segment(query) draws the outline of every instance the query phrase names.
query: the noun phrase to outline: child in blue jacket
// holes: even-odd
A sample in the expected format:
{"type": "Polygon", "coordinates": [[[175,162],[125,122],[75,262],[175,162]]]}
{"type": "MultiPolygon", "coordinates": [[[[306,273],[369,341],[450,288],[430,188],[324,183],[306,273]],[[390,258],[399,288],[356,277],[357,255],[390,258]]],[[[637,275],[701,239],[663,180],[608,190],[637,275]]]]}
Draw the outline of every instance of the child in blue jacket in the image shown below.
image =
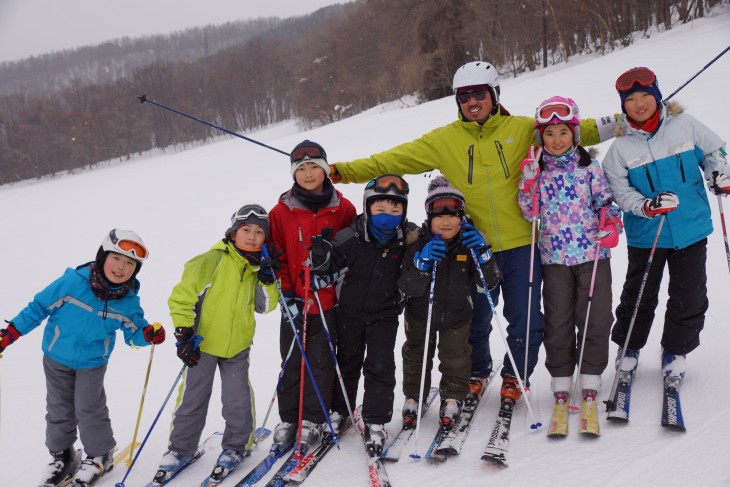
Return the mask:
{"type": "Polygon", "coordinates": [[[89,484],[113,468],[113,450],[116,444],[113,436],[104,387],[104,377],[109,356],[114,348],[117,330],[123,331],[125,343],[135,346],[163,343],[165,336],[164,328],[151,326],[146,320],[137,294],[140,286],[136,276],[148,254],[142,239],[132,231],[113,229],[104,239],[97,253],[96,260],[66,271],[63,275],[37,294],[27,306],[0,331],[0,353],[19,338],[37,327],[47,318],[42,344],[44,354],[43,363],[47,386],[46,444],[52,456],[40,483],[44,485],[56,485],[68,479],[78,480],[80,485],[89,484]],[[77,438],[77,427],[87,456],[82,462],[76,455],[74,444],[77,438]]]}

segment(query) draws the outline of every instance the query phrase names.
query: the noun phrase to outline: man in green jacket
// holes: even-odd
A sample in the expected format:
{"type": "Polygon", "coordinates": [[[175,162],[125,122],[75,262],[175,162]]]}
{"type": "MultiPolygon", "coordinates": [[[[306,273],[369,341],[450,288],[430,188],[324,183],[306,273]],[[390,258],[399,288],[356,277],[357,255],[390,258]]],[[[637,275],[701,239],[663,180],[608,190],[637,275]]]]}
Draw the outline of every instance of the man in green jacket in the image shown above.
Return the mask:
{"type": "MultiPolygon", "coordinates": [[[[335,182],[365,182],[380,174],[417,174],[437,169],[466,196],[466,208],[477,229],[487,236],[504,277],[499,286],[491,292],[496,303],[501,291],[504,295],[504,315],[508,322],[507,340],[518,367],[524,364],[527,353],[527,379],[536,365],[543,334],[543,317],[540,304],[541,266],[538,252],[534,252],[534,261],[530,264],[531,224],[522,218],[517,202],[518,183],[521,177],[520,163],[527,155],[531,144],[536,144],[534,118],[510,115],[499,103],[500,90],[498,73],[491,64],[481,61],[466,63],[455,72],[453,87],[458,108],[458,120],[425,134],[419,138],[367,158],[333,164],[331,168],[331,179],[335,182]],[[528,327],[528,284],[531,265],[533,272],[533,284],[530,322],[528,327]],[[529,347],[525,346],[529,328],[529,347]]],[[[475,288],[473,292],[474,311],[469,340],[472,346],[472,378],[488,378],[492,367],[489,339],[492,313],[486,295],[475,288]]],[[[586,119],[580,125],[582,145],[593,145],[611,137],[615,121],[613,117],[605,117],[600,120],[586,119]]],[[[503,393],[514,397],[514,378],[518,371],[523,376],[524,370],[515,371],[506,356],[501,375],[508,378],[503,384],[503,393]]]]}

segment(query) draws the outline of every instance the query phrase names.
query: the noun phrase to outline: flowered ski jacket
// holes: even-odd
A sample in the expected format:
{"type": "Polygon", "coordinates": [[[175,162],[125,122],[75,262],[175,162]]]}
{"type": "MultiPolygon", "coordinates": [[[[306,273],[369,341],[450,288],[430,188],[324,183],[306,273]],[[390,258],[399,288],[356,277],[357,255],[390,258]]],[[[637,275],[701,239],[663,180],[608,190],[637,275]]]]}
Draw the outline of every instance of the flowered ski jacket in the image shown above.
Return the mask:
{"type": "MultiPolygon", "coordinates": [[[[494,251],[502,251],[531,244],[531,225],[520,217],[519,207],[515,204],[517,197],[517,186],[521,176],[520,165],[531,144],[535,144],[534,118],[496,113],[483,124],[464,120],[460,114],[458,120],[427,133],[419,138],[370,157],[336,165],[343,182],[366,182],[375,177],[385,173],[404,174],[417,174],[437,169],[458,189],[465,195],[466,208],[477,229],[486,235],[494,251]]],[[[605,117],[600,120],[584,119],[580,126],[582,140],[588,145],[596,144],[611,137],[614,124],[613,117],[605,117]]]]}
{"type": "Polygon", "coordinates": [[[277,307],[279,295],[275,284],[265,285],[259,281],[257,276],[258,266],[252,266],[234,247],[232,243],[225,239],[217,242],[208,252],[197,256],[186,263],[181,281],[174,287],[168,302],[174,327],[195,327],[199,335],[204,338],[199,347],[202,352],[224,358],[231,358],[251,346],[256,326],[254,312],[268,313],[277,307]]]}
{"type": "Polygon", "coordinates": [[[37,294],[31,302],[11,321],[22,335],[26,335],[38,326],[48,317],[43,336],[42,347],[44,354],[53,360],[72,369],[84,369],[100,367],[107,363],[115,344],[117,330],[123,331],[125,341],[130,345],[143,346],[149,345],[144,338],[142,329],[149,324],[145,319],[138,295],[139,282],[135,280],[135,289],[122,298],[106,301],[98,298],[92,290],[89,283],[90,267],[94,263],[88,263],[73,269],[69,268],[63,275],[37,294]]]}
{"type": "MultiPolygon", "coordinates": [[[[572,266],[594,260],[600,208],[611,204],[613,200],[611,190],[599,163],[595,160],[591,160],[589,165],[583,167],[578,163],[582,153],[577,149],[568,154],[556,157],[543,153],[542,158],[543,168],[538,178],[536,193],[539,203],[538,217],[540,222],[538,245],[541,256],[543,265],[556,264],[572,266]]],[[[531,193],[518,192],[518,202],[525,220],[532,221],[533,197],[531,193]]],[[[610,258],[610,249],[601,248],[599,259],[610,258]]],[[[614,205],[610,211],[616,216],[620,216],[620,211],[614,205]]],[[[584,156],[588,161],[589,155],[584,152],[584,156]]]]}
{"type": "Polygon", "coordinates": [[[713,170],[730,175],[730,169],[723,154],[725,142],[715,133],[687,113],[675,101],[662,108],[660,126],[654,134],[633,128],[624,115],[620,116],[617,138],[611,146],[602,164],[616,201],[623,211],[628,245],[643,248],[651,248],[657,231],[660,218],[649,218],[643,213],[644,202],[662,192],[673,192],[679,197],[679,205],[676,210],[666,213],[666,217],[657,246],[663,248],[682,249],[705,238],[713,231],[710,206],[703,179],[710,180],[713,170]]]}

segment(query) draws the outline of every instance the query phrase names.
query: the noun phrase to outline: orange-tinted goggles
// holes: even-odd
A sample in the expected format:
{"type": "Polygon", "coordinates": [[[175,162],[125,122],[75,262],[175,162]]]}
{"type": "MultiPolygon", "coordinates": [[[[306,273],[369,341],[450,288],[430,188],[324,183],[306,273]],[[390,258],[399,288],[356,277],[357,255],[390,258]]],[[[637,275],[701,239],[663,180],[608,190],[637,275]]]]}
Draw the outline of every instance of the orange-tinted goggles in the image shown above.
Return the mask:
{"type": "Polygon", "coordinates": [[[388,174],[376,178],[372,180],[366,185],[366,189],[372,189],[378,193],[388,193],[391,189],[402,195],[408,195],[409,191],[409,185],[404,179],[396,175],[388,174]]]}
{"type": "Polygon", "coordinates": [[[455,215],[464,211],[464,202],[458,198],[450,197],[443,197],[438,199],[437,199],[430,203],[428,213],[434,215],[444,215],[442,214],[455,215]]]}
{"type": "Polygon", "coordinates": [[[128,240],[119,240],[116,245],[121,249],[126,252],[132,252],[138,257],[143,259],[147,257],[148,253],[147,248],[138,242],[132,240],[128,240]]]}

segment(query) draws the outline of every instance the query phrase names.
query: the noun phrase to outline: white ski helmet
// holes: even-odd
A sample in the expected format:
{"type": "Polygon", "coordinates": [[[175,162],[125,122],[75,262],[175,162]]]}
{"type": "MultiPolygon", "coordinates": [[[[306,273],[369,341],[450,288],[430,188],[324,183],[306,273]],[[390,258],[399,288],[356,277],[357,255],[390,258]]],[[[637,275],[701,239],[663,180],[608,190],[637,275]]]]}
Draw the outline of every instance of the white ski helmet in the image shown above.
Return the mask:
{"type": "Polygon", "coordinates": [[[455,95],[459,88],[469,86],[488,85],[492,92],[495,105],[499,102],[499,75],[496,69],[490,63],[483,61],[475,61],[463,65],[456,71],[453,81],[453,91],[455,95]]]}
{"type": "Polygon", "coordinates": [[[102,242],[101,249],[104,252],[115,252],[126,256],[136,261],[141,264],[147,259],[149,252],[140,236],[131,230],[126,230],[115,228],[108,233],[102,242]]]}

